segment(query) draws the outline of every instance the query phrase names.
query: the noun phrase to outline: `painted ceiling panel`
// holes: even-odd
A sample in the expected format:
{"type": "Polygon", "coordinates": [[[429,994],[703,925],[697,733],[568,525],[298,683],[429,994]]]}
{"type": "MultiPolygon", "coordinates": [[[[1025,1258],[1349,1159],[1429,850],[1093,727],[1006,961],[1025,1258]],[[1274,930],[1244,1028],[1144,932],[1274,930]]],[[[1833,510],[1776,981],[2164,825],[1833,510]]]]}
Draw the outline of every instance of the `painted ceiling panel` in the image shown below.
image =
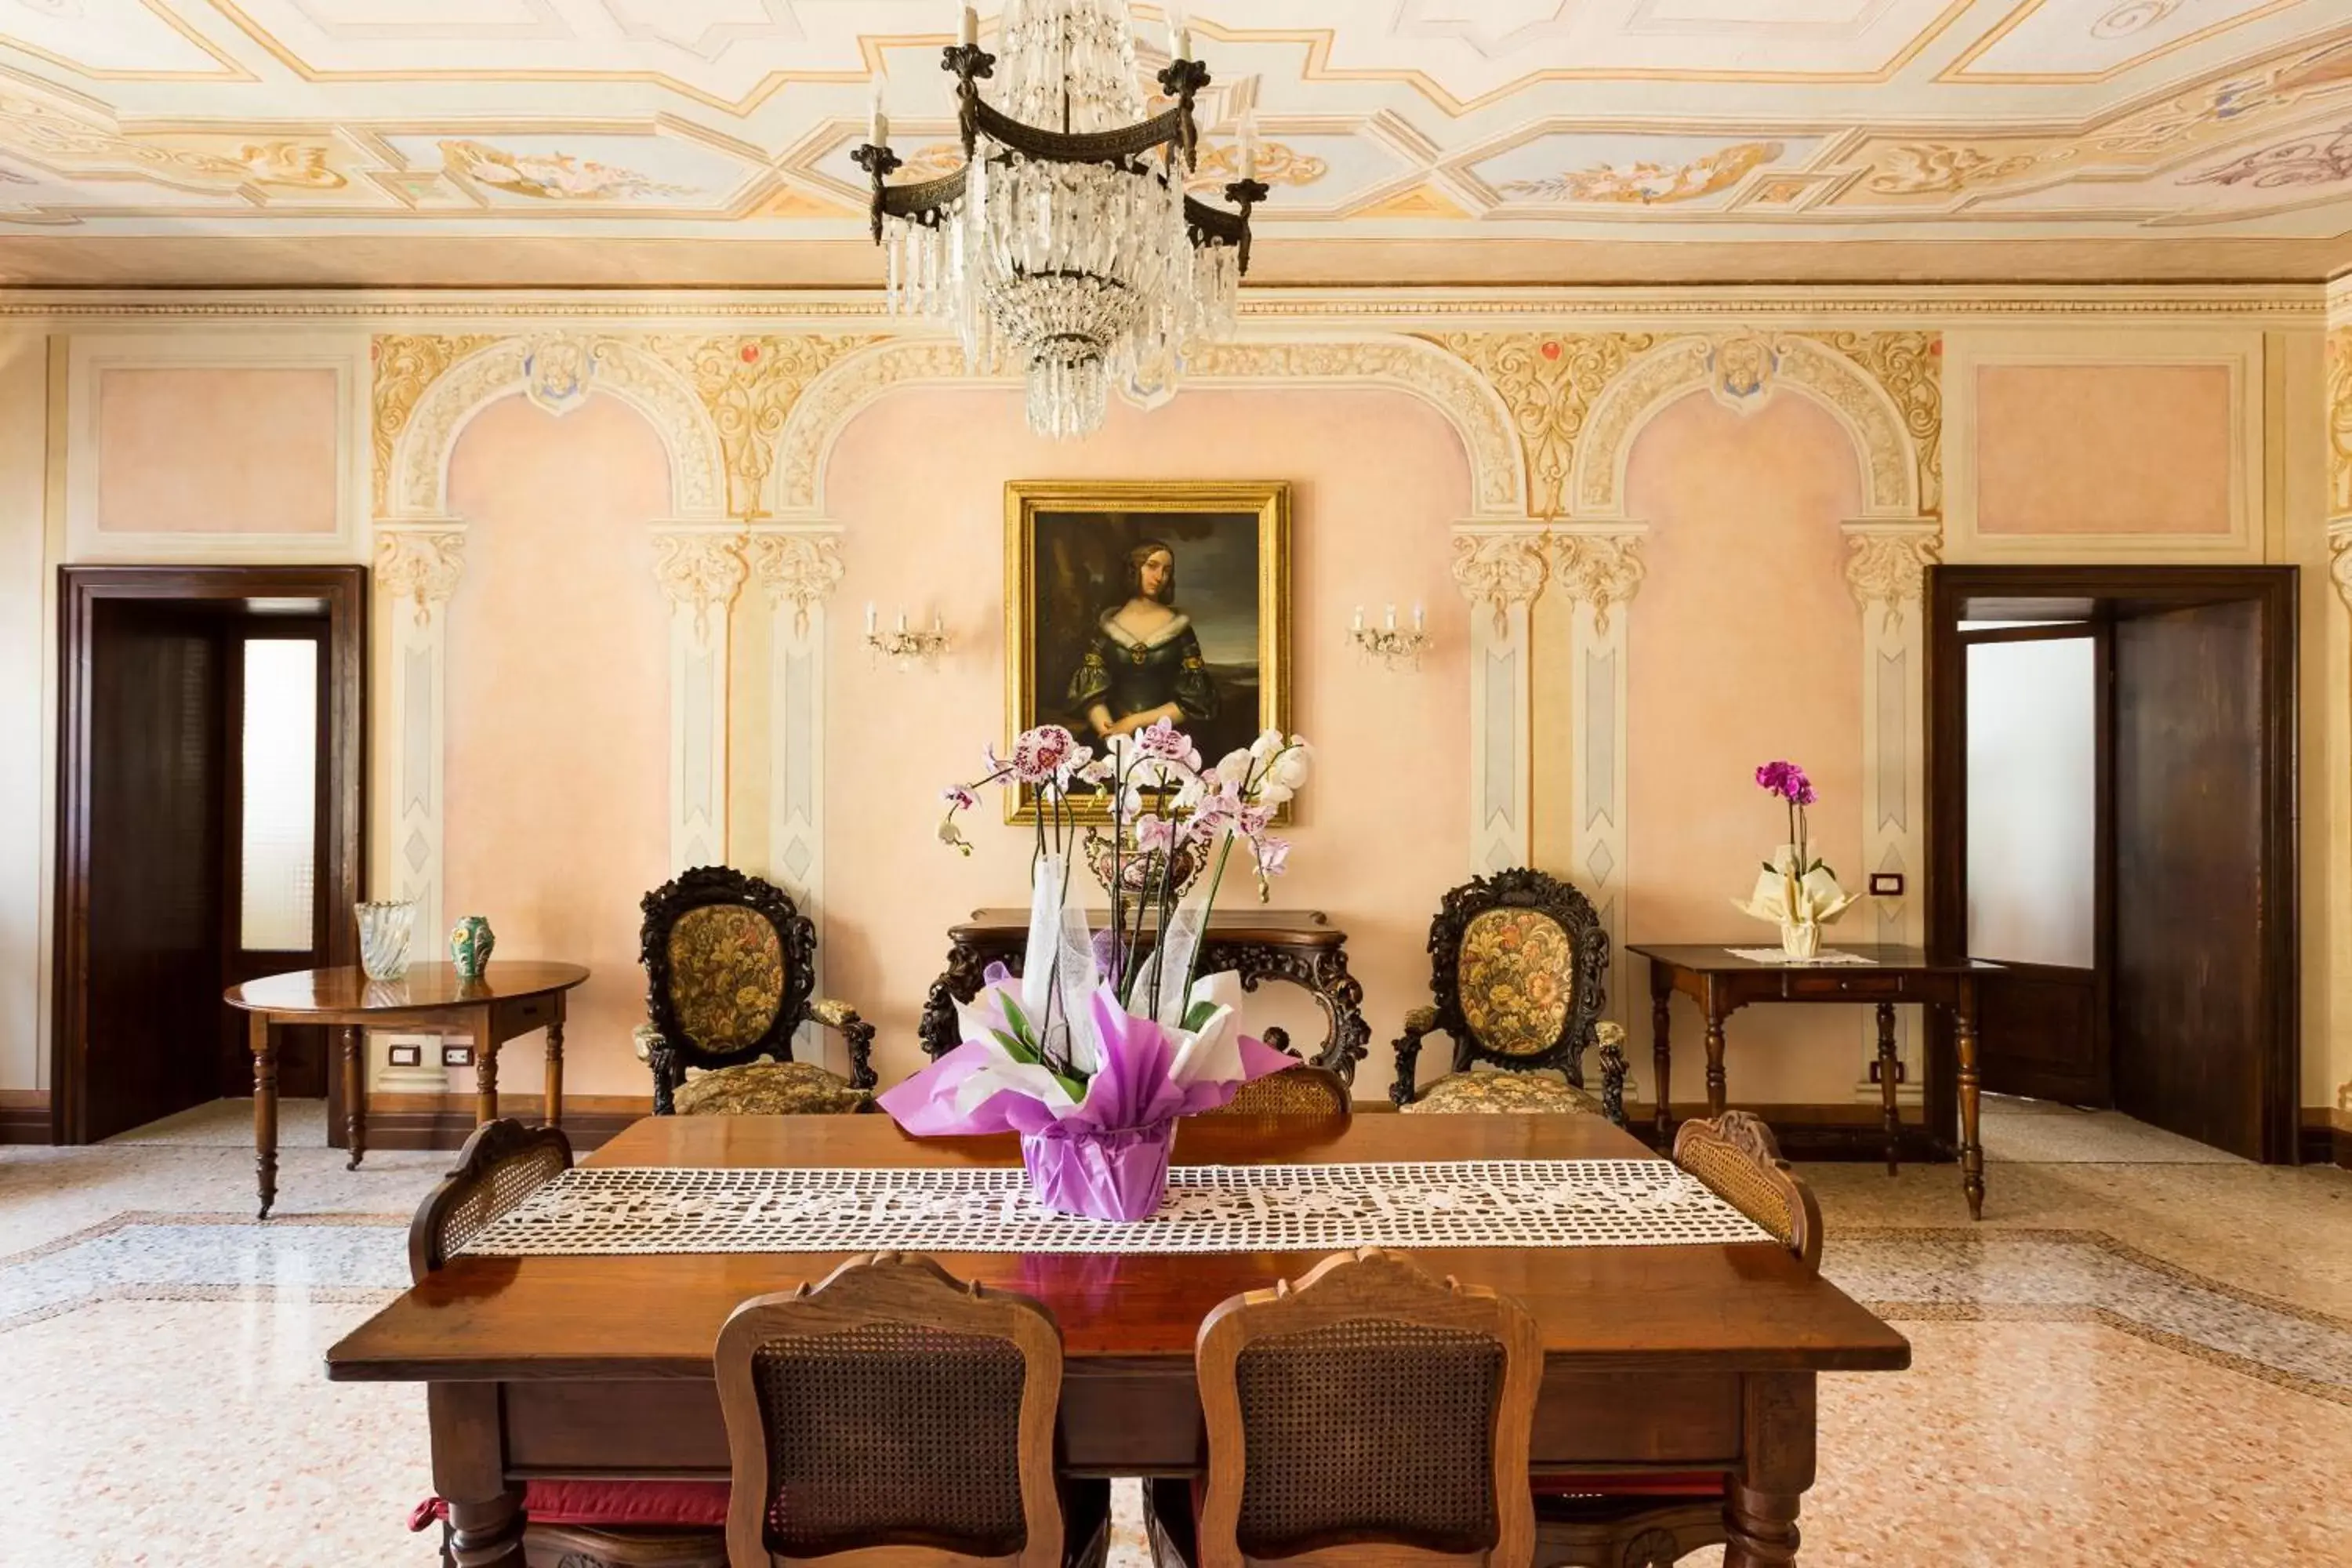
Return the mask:
{"type": "MultiPolygon", "coordinates": [[[[1245,112],[1260,129],[1268,231],[1323,240],[1477,239],[1480,266],[1516,275],[1507,247],[1573,242],[1785,242],[1931,235],[1940,239],[2204,242],[2284,236],[2343,241],[2332,268],[2352,266],[2352,5],[2346,0],[1200,0],[1189,19],[1214,79],[1200,101],[1205,162],[1193,183],[1213,196],[1238,166],[1233,142],[1245,112]]],[[[955,8],[944,0],[0,0],[0,239],[77,233],[96,240],[339,233],[406,244],[454,237],[646,235],[855,245],[866,237],[864,176],[849,163],[880,66],[908,177],[953,164],[952,84],[937,68],[955,8]]],[[[1165,61],[1164,14],[1136,7],[1145,73],[1165,61]]],[[[1396,250],[1401,282],[1447,251],[1396,250]]]]}

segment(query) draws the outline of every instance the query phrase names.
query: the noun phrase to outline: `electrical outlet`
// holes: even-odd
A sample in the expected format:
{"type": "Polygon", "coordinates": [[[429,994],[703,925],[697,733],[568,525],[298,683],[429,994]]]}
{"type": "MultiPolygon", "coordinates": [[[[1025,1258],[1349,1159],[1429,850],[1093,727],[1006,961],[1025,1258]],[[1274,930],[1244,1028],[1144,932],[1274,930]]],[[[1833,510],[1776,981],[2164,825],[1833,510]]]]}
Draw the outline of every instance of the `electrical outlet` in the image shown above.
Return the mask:
{"type": "Polygon", "coordinates": [[[470,1044],[445,1044],[441,1047],[441,1060],[444,1068],[471,1068],[474,1064],[474,1049],[470,1044]]]}
{"type": "Polygon", "coordinates": [[[1872,872],[1868,879],[1868,890],[1872,896],[1898,897],[1904,895],[1905,879],[1903,872],[1872,872]]]}
{"type": "Polygon", "coordinates": [[[394,1044],[388,1047],[388,1066],[394,1068],[420,1068],[422,1060],[422,1047],[417,1043],[394,1044]]]}
{"type": "MultiPolygon", "coordinates": [[[[1873,1085],[1883,1082],[1882,1063],[1874,1058],[1869,1065],[1869,1080],[1873,1085]]],[[[1895,1062],[1895,1080],[1898,1085],[1907,1081],[1907,1065],[1898,1058],[1895,1062]]]]}

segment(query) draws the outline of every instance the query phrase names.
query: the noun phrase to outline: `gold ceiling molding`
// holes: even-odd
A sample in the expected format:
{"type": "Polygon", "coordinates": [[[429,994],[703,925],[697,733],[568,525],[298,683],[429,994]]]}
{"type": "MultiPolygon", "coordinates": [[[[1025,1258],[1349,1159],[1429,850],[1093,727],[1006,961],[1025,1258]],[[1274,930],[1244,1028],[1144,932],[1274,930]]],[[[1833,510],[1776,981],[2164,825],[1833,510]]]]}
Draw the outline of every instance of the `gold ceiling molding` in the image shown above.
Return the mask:
{"type": "Polygon", "coordinates": [[[1641,332],[1580,333],[1535,331],[1509,333],[1450,333],[1427,339],[1475,367],[1508,408],[1520,442],[1529,515],[1549,519],[1559,515],[1567,506],[1566,488],[1591,405],[1633,357],[1653,346],[1654,335],[1641,332]]]}
{"type": "MultiPolygon", "coordinates": [[[[2352,324],[2330,331],[2326,341],[2326,403],[2328,416],[2327,480],[2329,517],[2334,523],[2352,525],[2352,324]]],[[[2339,584],[2345,583],[2342,556],[2337,556],[2339,584]]]]}
{"type": "Polygon", "coordinates": [[[881,335],[834,336],[799,333],[694,337],[653,336],[645,340],[647,350],[677,369],[694,388],[717,429],[726,462],[729,513],[748,522],[767,514],[761,505],[764,486],[776,457],[777,444],[794,404],[815,376],[851,352],[886,341],[881,335]]]}
{"type": "Polygon", "coordinates": [[[375,335],[371,342],[372,379],[371,416],[372,478],[374,515],[383,517],[388,514],[393,457],[399,439],[425,392],[453,363],[497,342],[496,334],[391,333],[375,335]]]}

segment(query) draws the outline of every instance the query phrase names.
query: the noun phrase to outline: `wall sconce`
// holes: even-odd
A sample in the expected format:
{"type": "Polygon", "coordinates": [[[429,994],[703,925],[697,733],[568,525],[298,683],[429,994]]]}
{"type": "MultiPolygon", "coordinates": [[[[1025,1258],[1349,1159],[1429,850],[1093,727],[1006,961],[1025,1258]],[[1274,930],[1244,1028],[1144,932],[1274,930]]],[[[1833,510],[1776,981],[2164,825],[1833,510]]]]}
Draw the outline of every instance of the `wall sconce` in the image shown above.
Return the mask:
{"type": "Polygon", "coordinates": [[[1402,630],[1398,627],[1396,606],[1392,604],[1386,606],[1384,627],[1367,626],[1362,605],[1356,606],[1349,637],[1362,654],[1381,659],[1391,671],[1408,665],[1417,668],[1422,656],[1432,647],[1432,640],[1426,633],[1423,608],[1419,603],[1413,606],[1412,630],[1402,630]]]}
{"type": "Polygon", "coordinates": [[[876,605],[869,601],[866,608],[866,642],[871,655],[888,659],[900,671],[911,669],[919,661],[936,668],[937,662],[950,644],[940,616],[935,612],[933,625],[929,630],[909,630],[903,608],[898,613],[896,629],[887,632],[878,629],[876,605]]]}

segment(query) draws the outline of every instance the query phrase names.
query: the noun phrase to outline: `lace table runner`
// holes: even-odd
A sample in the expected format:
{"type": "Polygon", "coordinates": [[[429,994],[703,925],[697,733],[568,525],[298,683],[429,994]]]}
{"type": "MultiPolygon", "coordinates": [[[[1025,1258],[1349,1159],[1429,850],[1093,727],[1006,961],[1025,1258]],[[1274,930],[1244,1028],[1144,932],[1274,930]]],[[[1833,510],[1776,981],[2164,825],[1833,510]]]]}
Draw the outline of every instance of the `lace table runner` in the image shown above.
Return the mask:
{"type": "Polygon", "coordinates": [[[1664,1160],[1589,1160],[1175,1167],[1165,1201],[1155,1217],[1130,1225],[1061,1215],[1034,1204],[1022,1169],[674,1168],[583,1167],[563,1173],[458,1250],[472,1256],[632,1255],[907,1250],[977,1253],[1190,1253],[1338,1250],[1372,1245],[1410,1248],[1645,1246],[1765,1241],[1770,1237],[1688,1174],[1664,1160]]]}
{"type": "Polygon", "coordinates": [[[1758,947],[1752,948],[1727,947],[1726,952],[1753,963],[1801,966],[1811,964],[1842,964],[1875,966],[1877,961],[1851,952],[1831,949],[1821,949],[1811,959],[1791,959],[1779,947],[1758,947]]]}

